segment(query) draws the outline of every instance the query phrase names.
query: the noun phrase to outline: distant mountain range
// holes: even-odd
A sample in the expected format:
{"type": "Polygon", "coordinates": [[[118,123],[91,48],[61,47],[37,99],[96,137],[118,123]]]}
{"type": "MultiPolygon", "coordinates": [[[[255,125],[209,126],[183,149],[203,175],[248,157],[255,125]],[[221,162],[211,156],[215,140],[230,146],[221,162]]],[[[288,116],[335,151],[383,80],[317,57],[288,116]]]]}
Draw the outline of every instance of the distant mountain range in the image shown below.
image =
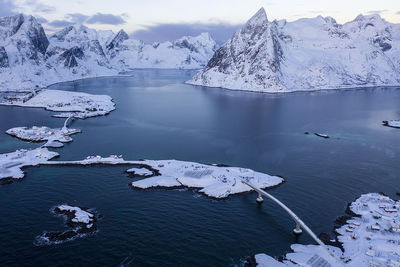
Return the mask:
{"type": "Polygon", "coordinates": [[[360,15],[353,21],[343,24],[339,24],[331,17],[304,18],[291,22],[285,20],[275,21],[268,21],[267,16],[264,9],[260,9],[231,39],[218,49],[205,68],[201,71],[188,83],[198,85],[264,92],[286,92],[302,90],[332,89],[373,86],[400,85],[400,24],[393,24],[386,21],[378,15],[364,16],[360,15]]]}
{"type": "Polygon", "coordinates": [[[353,21],[340,25],[331,17],[304,18],[291,22],[284,20],[269,22],[264,9],[260,9],[255,15],[220,48],[207,32],[195,37],[183,37],[175,41],[149,44],[131,38],[122,30],[115,34],[111,31],[97,31],[82,25],[69,26],[60,31],[48,36],[34,17],[30,16],[18,15],[0,18],[0,90],[30,90],[36,87],[44,87],[54,83],[90,77],[114,75],[136,68],[149,68],[202,69],[188,83],[197,85],[263,92],[288,92],[300,90],[334,89],[373,86],[400,85],[400,25],[387,22],[378,15],[364,16],[360,15],[353,21]]]}
{"type": "Polygon", "coordinates": [[[194,69],[204,67],[217,49],[217,45],[207,32],[195,37],[183,37],[173,42],[146,44],[141,41],[132,39],[122,30],[115,34],[111,31],[97,31],[82,25],[69,26],[60,31],[48,36],[34,17],[21,15],[0,18],[0,90],[29,90],[36,87],[43,87],[58,82],[90,77],[113,75],[135,68],[171,68],[194,69]]]}

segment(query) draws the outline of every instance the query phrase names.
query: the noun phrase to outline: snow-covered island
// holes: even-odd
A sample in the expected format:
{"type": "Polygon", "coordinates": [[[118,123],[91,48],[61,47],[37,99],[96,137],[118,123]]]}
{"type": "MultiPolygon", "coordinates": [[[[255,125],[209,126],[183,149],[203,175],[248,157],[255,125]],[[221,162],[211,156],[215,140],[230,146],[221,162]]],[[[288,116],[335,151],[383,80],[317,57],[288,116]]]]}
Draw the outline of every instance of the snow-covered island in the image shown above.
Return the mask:
{"type": "Polygon", "coordinates": [[[349,205],[349,209],[348,214],[354,217],[342,217],[341,219],[345,218],[343,225],[336,229],[337,239],[336,241],[341,248],[329,246],[330,251],[332,251],[340,261],[336,261],[331,257],[320,246],[295,244],[290,247],[294,252],[286,254],[283,261],[280,262],[265,254],[259,254],[255,255],[255,261],[260,267],[283,266],[352,266],[356,267],[361,266],[400,266],[400,201],[395,201],[386,196],[375,193],[365,194],[349,205]]]}
{"type": "Polygon", "coordinates": [[[38,90],[37,92],[23,93],[18,93],[12,92],[13,97],[3,97],[10,93],[3,93],[3,96],[0,100],[0,104],[5,105],[12,105],[24,107],[31,107],[44,108],[49,111],[62,112],[52,116],[56,117],[61,117],[66,118],[71,117],[83,119],[96,116],[106,115],[115,109],[115,105],[110,96],[104,95],[94,95],[85,93],[56,90],[38,90]]]}
{"type": "Polygon", "coordinates": [[[241,182],[244,180],[260,188],[269,188],[277,186],[284,182],[283,178],[276,176],[272,176],[245,168],[221,166],[222,165],[209,165],[197,163],[174,160],[153,160],[131,161],[124,160],[121,156],[114,155],[104,158],[100,156],[89,156],[85,159],[80,161],[53,161],[43,162],[43,165],[84,165],[84,166],[97,164],[120,165],[131,165],[135,166],[126,172],[132,172],[140,177],[146,178],[130,183],[131,187],[135,189],[174,188],[187,188],[198,189],[198,192],[212,198],[221,199],[226,198],[231,195],[241,193],[253,191],[253,189],[241,182]]]}
{"type": "Polygon", "coordinates": [[[36,238],[38,245],[47,244],[55,244],[63,242],[72,240],[79,237],[95,232],[97,229],[96,223],[97,221],[97,215],[88,209],[74,206],[66,205],[59,205],[53,209],[53,213],[60,215],[66,215],[66,225],[73,229],[65,231],[45,232],[41,235],[36,238]]]}
{"type": "Polygon", "coordinates": [[[122,29],[116,34],[109,30],[95,30],[82,25],[69,26],[51,35],[47,35],[42,26],[35,17],[19,14],[0,18],[0,91],[19,91],[45,87],[55,83],[93,77],[118,75],[122,72],[137,68],[166,68],[195,69],[204,67],[217,49],[217,45],[207,32],[194,37],[187,36],[171,42],[147,44],[141,41],[132,39],[122,29]]]}
{"type": "Polygon", "coordinates": [[[303,90],[335,89],[374,86],[385,86],[400,85],[400,24],[393,24],[386,21],[376,14],[366,16],[360,15],[352,21],[342,24],[337,23],[332,17],[326,17],[304,18],[291,22],[285,20],[269,21],[263,7],[213,55],[205,68],[189,81],[190,84],[261,92],[287,92],[303,90]]]}
{"type": "Polygon", "coordinates": [[[384,126],[386,126],[396,128],[400,128],[400,120],[391,120],[387,121],[384,121],[382,122],[384,126]]]}
{"type": "Polygon", "coordinates": [[[73,141],[70,135],[82,132],[78,129],[72,129],[65,126],[62,128],[51,128],[43,126],[41,127],[34,126],[30,127],[18,127],[12,128],[6,131],[7,134],[14,136],[22,140],[36,142],[48,141],[42,147],[51,147],[55,148],[62,147],[64,142],[65,143],[73,141]]]}
{"type": "Polygon", "coordinates": [[[22,179],[25,175],[22,168],[30,166],[36,166],[55,157],[59,155],[58,153],[50,151],[46,148],[38,148],[31,150],[21,149],[10,153],[0,154],[0,184],[4,184],[11,183],[15,180],[22,179]]]}

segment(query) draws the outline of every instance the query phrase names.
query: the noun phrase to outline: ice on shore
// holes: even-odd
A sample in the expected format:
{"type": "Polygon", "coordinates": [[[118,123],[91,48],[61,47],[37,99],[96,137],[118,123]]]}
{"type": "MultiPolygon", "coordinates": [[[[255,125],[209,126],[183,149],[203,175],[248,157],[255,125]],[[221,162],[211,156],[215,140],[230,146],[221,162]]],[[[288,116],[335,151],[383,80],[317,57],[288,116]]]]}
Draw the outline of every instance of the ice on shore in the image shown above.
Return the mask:
{"type": "Polygon", "coordinates": [[[6,133],[13,136],[26,141],[31,141],[35,142],[48,141],[42,146],[47,147],[62,147],[63,143],[72,142],[70,135],[82,132],[78,129],[71,129],[67,127],[59,128],[51,128],[43,126],[41,127],[33,126],[31,127],[18,127],[12,128],[6,131],[6,133]]]}
{"type": "Polygon", "coordinates": [[[132,161],[126,161],[120,156],[113,155],[105,158],[98,156],[90,156],[83,160],[79,161],[54,161],[43,163],[47,165],[78,165],[107,164],[114,165],[118,164],[129,165],[133,165],[145,172],[145,168],[148,174],[152,173],[152,176],[131,183],[131,187],[139,189],[164,188],[186,187],[199,189],[200,193],[213,198],[225,198],[230,195],[252,191],[254,190],[241,181],[244,180],[260,188],[267,188],[276,186],[282,183],[284,179],[280,177],[269,175],[244,168],[202,164],[193,162],[189,162],[174,160],[154,160],[132,161]]]}
{"type": "Polygon", "coordinates": [[[375,193],[371,193],[363,195],[351,204],[349,207],[354,216],[347,220],[345,224],[336,230],[338,235],[337,239],[342,245],[344,252],[335,247],[329,246],[330,250],[342,261],[340,263],[333,261],[322,247],[317,245],[305,245],[295,244],[291,246],[293,253],[288,253],[282,263],[264,254],[257,254],[255,257],[258,266],[313,266],[314,263],[319,262],[320,266],[400,266],[400,201],[395,201],[386,196],[375,193]]]}
{"type": "Polygon", "coordinates": [[[0,182],[4,179],[20,179],[24,177],[23,167],[32,166],[36,166],[55,157],[59,155],[58,153],[50,151],[46,148],[38,148],[31,150],[21,149],[10,153],[0,154],[0,182]]]}
{"type": "Polygon", "coordinates": [[[40,90],[35,93],[14,94],[13,97],[2,97],[0,104],[5,105],[13,105],[25,107],[37,107],[56,112],[62,112],[52,116],[56,117],[61,117],[66,118],[71,117],[83,119],[96,116],[106,115],[115,109],[115,105],[112,101],[111,97],[107,95],[95,95],[78,92],[55,90],[40,90]]]}

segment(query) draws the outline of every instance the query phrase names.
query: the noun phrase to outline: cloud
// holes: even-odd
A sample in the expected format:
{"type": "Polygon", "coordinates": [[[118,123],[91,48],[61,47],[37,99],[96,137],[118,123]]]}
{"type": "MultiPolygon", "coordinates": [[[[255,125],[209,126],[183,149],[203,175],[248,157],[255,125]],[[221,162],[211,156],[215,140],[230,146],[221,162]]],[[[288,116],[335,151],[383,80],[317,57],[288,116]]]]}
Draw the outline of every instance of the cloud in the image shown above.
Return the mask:
{"type": "Polygon", "coordinates": [[[98,24],[119,25],[127,22],[122,17],[128,17],[128,15],[124,13],[125,14],[117,15],[97,13],[91,16],[79,13],[69,13],[64,16],[64,19],[60,20],[54,20],[46,24],[52,27],[59,28],[66,27],[77,23],[94,24],[98,24]]]}
{"type": "Polygon", "coordinates": [[[28,8],[32,10],[33,12],[42,13],[52,13],[56,11],[56,7],[45,4],[42,3],[37,0],[28,0],[26,1],[25,1],[20,5],[24,8],[28,8]]]}
{"type": "Polygon", "coordinates": [[[123,17],[124,16],[125,18],[126,14],[121,15],[105,14],[101,13],[97,13],[89,17],[85,22],[88,24],[100,24],[115,25],[119,25],[127,23],[123,17]]]}
{"type": "Polygon", "coordinates": [[[192,23],[170,24],[161,24],[149,26],[145,26],[145,29],[136,31],[132,35],[133,38],[142,40],[149,43],[154,42],[163,42],[169,40],[174,40],[186,35],[194,36],[199,34],[203,32],[209,32],[214,39],[217,43],[221,44],[225,42],[232,37],[232,36],[242,25],[234,25],[226,23],[221,22],[219,23],[192,23]]]}
{"type": "Polygon", "coordinates": [[[388,11],[389,10],[386,9],[382,10],[373,10],[366,12],[366,14],[371,15],[375,14],[379,14],[379,15],[388,11]]]}
{"type": "Polygon", "coordinates": [[[0,0],[0,17],[12,15],[16,13],[17,6],[12,2],[14,1],[6,0],[0,0]]]}
{"type": "Polygon", "coordinates": [[[54,20],[52,21],[47,23],[47,25],[57,28],[60,28],[69,26],[74,24],[75,23],[70,21],[64,20],[54,20]]]}
{"type": "Polygon", "coordinates": [[[66,15],[65,18],[70,21],[74,23],[82,23],[87,20],[90,16],[85,15],[80,13],[70,13],[66,15]]]}

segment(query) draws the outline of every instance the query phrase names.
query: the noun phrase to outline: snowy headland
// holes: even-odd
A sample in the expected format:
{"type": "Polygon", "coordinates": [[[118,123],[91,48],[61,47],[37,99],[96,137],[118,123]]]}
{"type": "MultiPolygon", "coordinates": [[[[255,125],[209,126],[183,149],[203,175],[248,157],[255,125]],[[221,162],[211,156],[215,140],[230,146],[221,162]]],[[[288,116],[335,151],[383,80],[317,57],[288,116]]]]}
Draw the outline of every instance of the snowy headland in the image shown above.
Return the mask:
{"type": "Polygon", "coordinates": [[[4,97],[0,99],[0,104],[5,105],[11,105],[25,107],[31,107],[44,108],[49,111],[62,112],[52,116],[56,117],[61,117],[66,118],[71,117],[83,119],[96,116],[106,115],[115,109],[115,105],[113,102],[111,97],[106,95],[94,95],[85,93],[65,91],[55,90],[40,90],[33,93],[21,93],[23,94],[13,93],[13,98],[4,97]]]}
{"type": "Polygon", "coordinates": [[[0,154],[0,184],[10,183],[14,180],[22,179],[25,175],[22,168],[30,166],[36,166],[55,157],[59,156],[59,154],[55,152],[50,151],[46,148],[38,148],[31,150],[21,149],[10,153],[0,154]]]}
{"type": "Polygon", "coordinates": [[[240,181],[245,180],[260,188],[269,188],[277,186],[285,181],[283,178],[254,171],[249,169],[236,167],[229,167],[217,165],[207,165],[198,163],[173,160],[158,160],[126,161],[120,156],[113,155],[105,158],[98,156],[90,156],[83,160],[79,161],[53,161],[43,162],[43,165],[93,165],[97,164],[116,165],[132,165],[136,168],[131,168],[126,172],[133,172],[141,177],[146,178],[130,183],[131,187],[135,189],[174,188],[189,188],[198,189],[198,192],[212,198],[221,199],[226,198],[231,195],[241,193],[253,191],[253,189],[240,181]]]}
{"type": "Polygon", "coordinates": [[[51,147],[55,148],[62,147],[64,142],[65,143],[73,141],[70,135],[82,132],[78,129],[71,129],[67,127],[59,128],[51,128],[43,126],[41,127],[34,126],[30,127],[18,127],[12,128],[6,131],[7,134],[14,136],[22,140],[27,141],[37,142],[48,141],[42,147],[51,147]]]}

